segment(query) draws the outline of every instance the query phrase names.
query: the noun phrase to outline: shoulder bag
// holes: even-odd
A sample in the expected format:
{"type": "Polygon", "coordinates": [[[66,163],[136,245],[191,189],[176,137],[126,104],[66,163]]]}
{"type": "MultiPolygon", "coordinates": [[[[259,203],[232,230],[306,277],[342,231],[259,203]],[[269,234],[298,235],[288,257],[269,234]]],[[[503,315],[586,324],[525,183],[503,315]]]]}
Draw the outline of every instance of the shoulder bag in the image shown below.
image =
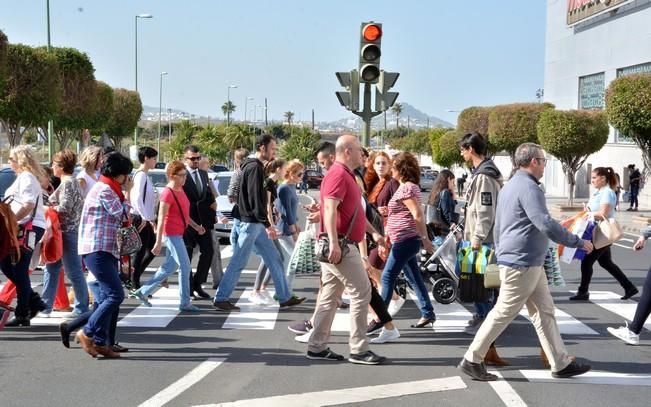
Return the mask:
{"type": "Polygon", "coordinates": [[[599,249],[607,246],[612,244],[621,238],[623,234],[621,227],[617,221],[613,218],[611,218],[600,221],[595,229],[594,228],[593,243],[595,249],[599,249]]]}
{"type": "MultiPolygon", "coordinates": [[[[328,234],[324,232],[319,235],[316,245],[316,254],[317,258],[320,262],[329,263],[329,248],[330,242],[328,234]]],[[[360,205],[357,205],[346,234],[343,236],[338,236],[338,242],[341,249],[341,256],[339,262],[335,264],[340,264],[343,259],[349,252],[348,244],[349,240],[348,238],[352,230],[358,211],[360,205]]]]}
{"type": "MultiPolygon", "coordinates": [[[[128,221],[126,226],[119,227],[117,233],[117,245],[120,256],[130,256],[140,251],[142,244],[137,228],[128,221]]],[[[129,219],[123,206],[123,219],[129,219]]]]}

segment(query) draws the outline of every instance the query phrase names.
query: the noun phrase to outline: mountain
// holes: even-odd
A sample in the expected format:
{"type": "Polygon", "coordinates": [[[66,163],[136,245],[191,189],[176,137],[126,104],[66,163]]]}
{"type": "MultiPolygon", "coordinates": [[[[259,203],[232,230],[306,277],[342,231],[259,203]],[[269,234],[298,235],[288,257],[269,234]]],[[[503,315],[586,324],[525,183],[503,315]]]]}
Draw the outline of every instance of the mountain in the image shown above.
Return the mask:
{"type": "MultiPolygon", "coordinates": [[[[434,116],[430,116],[404,101],[402,104],[402,111],[399,117],[399,122],[402,127],[418,128],[433,127],[442,127],[451,128],[456,126],[452,124],[434,116]]],[[[358,130],[363,126],[363,120],[358,116],[355,115],[344,118],[332,123],[319,123],[320,127],[326,124],[340,128],[358,130]]],[[[385,125],[385,116],[382,114],[372,119],[371,123],[371,127],[377,130],[384,129],[385,125]]],[[[396,116],[392,110],[386,111],[386,128],[394,128],[396,125],[396,116]]]]}

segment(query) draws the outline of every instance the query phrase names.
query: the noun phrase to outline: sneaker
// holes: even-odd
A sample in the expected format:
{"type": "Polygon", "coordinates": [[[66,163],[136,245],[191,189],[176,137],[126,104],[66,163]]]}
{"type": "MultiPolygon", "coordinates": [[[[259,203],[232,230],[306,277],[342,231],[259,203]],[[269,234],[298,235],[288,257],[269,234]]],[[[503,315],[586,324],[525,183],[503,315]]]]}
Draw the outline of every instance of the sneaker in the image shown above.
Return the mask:
{"type": "Polygon", "coordinates": [[[295,336],[295,340],[301,343],[309,343],[309,341],[313,332],[313,330],[310,330],[310,331],[304,334],[295,336]]]}
{"type": "Polygon", "coordinates": [[[473,318],[467,322],[467,326],[470,327],[472,327],[483,324],[484,318],[481,317],[477,314],[473,314],[473,318]]]}
{"type": "Polygon", "coordinates": [[[306,357],[309,359],[316,360],[339,361],[343,361],[344,357],[334,352],[328,348],[321,352],[312,352],[308,350],[306,357]]]}
{"type": "Polygon", "coordinates": [[[389,313],[392,317],[396,315],[405,303],[405,299],[403,297],[399,296],[397,300],[392,300],[389,305],[388,310],[389,313]]]}
{"type": "Polygon", "coordinates": [[[65,313],[62,315],[61,316],[62,319],[67,320],[72,320],[76,319],[82,315],[81,313],[76,312],[72,311],[74,312],[65,313]]]}
{"type": "Polygon", "coordinates": [[[628,329],[628,324],[626,321],[626,325],[621,327],[617,328],[608,327],[607,329],[609,333],[625,342],[630,345],[636,346],[639,345],[639,334],[634,333],[628,329]]]}
{"type": "Polygon", "coordinates": [[[241,308],[234,305],[228,301],[217,301],[219,302],[214,302],[213,305],[216,309],[216,310],[226,312],[239,312],[241,308]]]}
{"type": "Polygon", "coordinates": [[[348,361],[352,363],[358,364],[371,365],[376,365],[384,363],[387,359],[385,357],[379,356],[369,350],[363,353],[357,354],[350,353],[348,361]]]}
{"type": "Polygon", "coordinates": [[[149,301],[147,297],[146,297],[138,290],[137,290],[133,292],[133,293],[136,298],[140,300],[141,303],[147,307],[152,307],[152,305],[149,301]]]}
{"type": "Polygon", "coordinates": [[[261,290],[259,293],[263,301],[264,305],[269,305],[273,304],[278,301],[277,300],[269,294],[269,292],[265,290],[261,290]]]}
{"type": "Polygon", "coordinates": [[[302,303],[306,300],[306,297],[300,297],[300,298],[294,295],[291,298],[286,301],[282,303],[280,303],[280,307],[289,307],[301,304],[302,303]]]}
{"type": "Polygon", "coordinates": [[[137,291],[136,289],[131,289],[133,290],[129,290],[128,294],[128,298],[135,299],[139,298],[135,295],[136,290],[137,291]]]}
{"type": "Polygon", "coordinates": [[[189,305],[181,306],[179,307],[179,311],[186,312],[200,312],[201,310],[201,309],[192,304],[187,304],[189,305]]]}
{"type": "Polygon", "coordinates": [[[312,323],[308,320],[303,320],[305,321],[298,322],[288,326],[288,330],[289,330],[294,333],[298,334],[302,334],[307,333],[313,329],[312,323]]]}
{"type": "Polygon", "coordinates": [[[561,370],[557,372],[552,372],[552,377],[557,378],[568,378],[586,373],[586,372],[590,371],[591,367],[590,365],[586,365],[577,363],[576,361],[572,361],[568,366],[561,370]]]}
{"type": "Polygon", "coordinates": [[[249,297],[250,302],[251,302],[256,305],[266,305],[266,299],[260,292],[254,291],[253,291],[249,297]]]}
{"type": "Polygon", "coordinates": [[[380,335],[376,338],[371,339],[370,342],[375,344],[380,343],[384,343],[392,341],[397,339],[401,336],[397,328],[395,328],[392,330],[386,328],[382,328],[380,335]]]}
{"type": "Polygon", "coordinates": [[[41,318],[50,318],[51,316],[51,312],[44,311],[37,313],[36,317],[41,318]]]}
{"type": "Polygon", "coordinates": [[[385,324],[384,322],[380,322],[376,320],[372,320],[369,324],[367,328],[367,335],[371,335],[379,333],[382,328],[383,328],[385,324]]]}

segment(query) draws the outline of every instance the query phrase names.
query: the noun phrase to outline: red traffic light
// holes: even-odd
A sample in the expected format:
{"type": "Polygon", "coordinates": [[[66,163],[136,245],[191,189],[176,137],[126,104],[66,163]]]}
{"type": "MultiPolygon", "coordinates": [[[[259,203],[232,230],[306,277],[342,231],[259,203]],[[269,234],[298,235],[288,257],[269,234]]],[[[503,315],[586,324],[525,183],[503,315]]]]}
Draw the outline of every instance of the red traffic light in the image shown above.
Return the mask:
{"type": "Polygon", "coordinates": [[[363,36],[364,40],[371,42],[372,42],[376,41],[380,39],[382,35],[382,30],[380,26],[376,24],[367,24],[363,29],[363,36]]]}

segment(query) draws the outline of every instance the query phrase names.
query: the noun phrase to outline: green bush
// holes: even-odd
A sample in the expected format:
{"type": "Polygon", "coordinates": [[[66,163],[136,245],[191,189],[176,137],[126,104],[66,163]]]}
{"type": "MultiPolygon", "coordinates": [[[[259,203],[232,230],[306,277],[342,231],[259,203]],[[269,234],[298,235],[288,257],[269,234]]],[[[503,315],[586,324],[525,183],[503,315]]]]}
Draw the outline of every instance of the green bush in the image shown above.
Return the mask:
{"type": "Polygon", "coordinates": [[[459,164],[463,162],[462,158],[460,154],[459,143],[462,137],[460,133],[455,130],[451,130],[440,136],[438,143],[438,149],[433,157],[433,161],[445,168],[448,168],[455,164],[459,164]]]}
{"type": "Polygon", "coordinates": [[[462,135],[475,132],[486,137],[488,136],[489,116],[492,107],[482,107],[474,106],[465,109],[459,114],[457,128],[459,133],[462,135]]]}

